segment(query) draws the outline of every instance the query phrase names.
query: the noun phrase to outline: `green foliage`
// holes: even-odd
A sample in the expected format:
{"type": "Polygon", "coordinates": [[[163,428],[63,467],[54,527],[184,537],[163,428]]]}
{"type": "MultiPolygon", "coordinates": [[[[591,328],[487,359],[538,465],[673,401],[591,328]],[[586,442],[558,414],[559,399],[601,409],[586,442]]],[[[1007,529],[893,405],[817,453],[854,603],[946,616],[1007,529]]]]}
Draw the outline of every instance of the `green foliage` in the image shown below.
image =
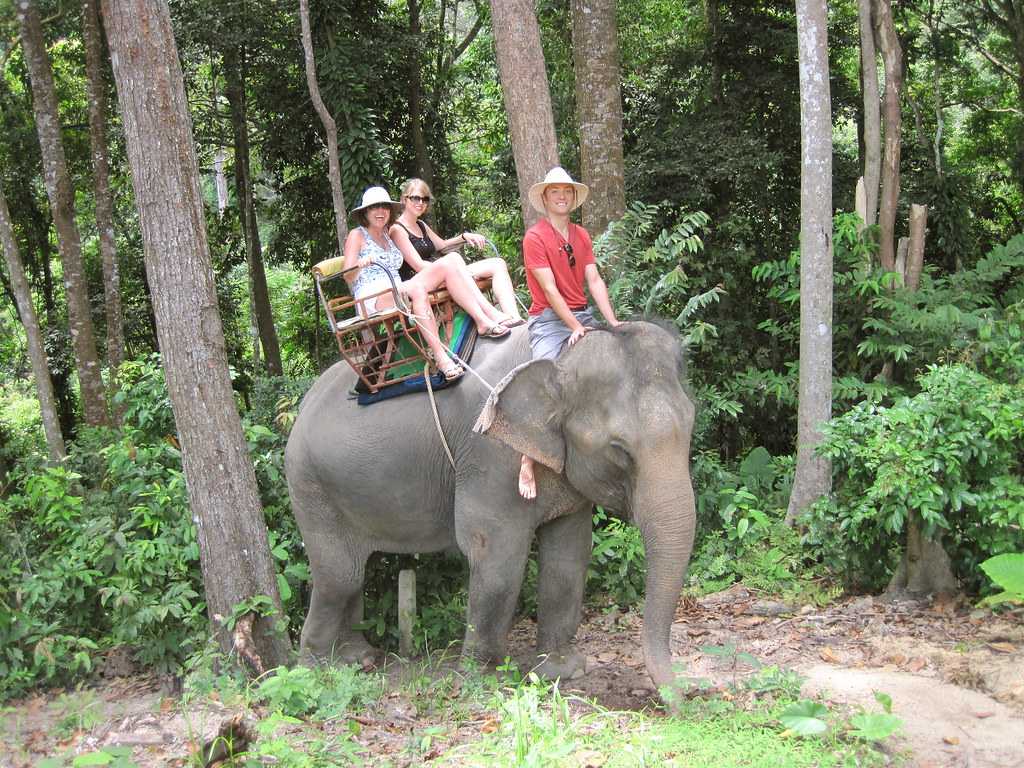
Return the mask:
{"type": "Polygon", "coordinates": [[[646,573],[643,539],[638,528],[610,515],[599,507],[594,517],[592,552],[587,575],[587,589],[606,595],[621,606],[635,605],[643,596],[646,573]]]}
{"type": "Polygon", "coordinates": [[[828,715],[828,709],[822,704],[809,700],[802,700],[788,707],[779,718],[782,723],[787,729],[800,736],[812,736],[824,733],[829,728],[825,719],[828,715]]]}
{"type": "Polygon", "coordinates": [[[379,698],[382,692],[383,679],[375,675],[368,675],[354,665],[312,669],[307,667],[281,668],[274,670],[260,681],[255,694],[272,709],[286,716],[297,717],[313,716],[317,719],[332,719],[340,717],[352,708],[363,708],[379,698]]]}
{"type": "Polygon", "coordinates": [[[918,380],[921,391],[913,397],[903,397],[888,407],[865,402],[833,420],[826,428],[822,452],[831,459],[837,475],[832,496],[815,505],[809,517],[808,541],[854,580],[878,585],[886,579],[891,562],[884,554],[893,550],[910,514],[919,514],[927,535],[941,534],[963,582],[977,587],[977,563],[989,555],[1021,550],[1024,515],[1024,483],[1019,472],[1022,465],[1021,439],[1024,434],[1024,384],[1002,384],[962,364],[931,366],[918,380]]]}
{"type": "Polygon", "coordinates": [[[1024,553],[1015,552],[998,555],[981,562],[980,567],[991,580],[1002,592],[987,597],[981,602],[985,605],[998,605],[1009,602],[1019,604],[1024,603],[1024,553]]]}

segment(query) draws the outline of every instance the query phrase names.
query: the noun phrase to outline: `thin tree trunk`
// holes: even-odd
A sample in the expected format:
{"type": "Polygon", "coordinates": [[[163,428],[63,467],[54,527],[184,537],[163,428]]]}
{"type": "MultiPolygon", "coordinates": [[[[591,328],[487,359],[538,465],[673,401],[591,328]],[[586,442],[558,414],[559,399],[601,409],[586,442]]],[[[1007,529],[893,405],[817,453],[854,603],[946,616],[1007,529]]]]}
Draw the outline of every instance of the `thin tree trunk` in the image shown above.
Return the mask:
{"type": "Polygon", "coordinates": [[[528,194],[530,187],[543,179],[547,172],[558,163],[557,144],[547,76],[539,29],[532,2],[528,0],[491,0],[492,22],[502,90],[516,169],[524,227],[529,228],[540,216],[529,203],[528,194]]]}
{"type": "Polygon", "coordinates": [[[6,198],[0,188],[0,243],[10,279],[10,287],[15,299],[18,314],[26,332],[28,351],[35,379],[45,437],[51,459],[61,461],[67,456],[44,344],[40,327],[14,233],[6,198]]]}
{"type": "Polygon", "coordinates": [[[801,106],[801,172],[800,341],[797,464],[786,519],[791,524],[818,497],[828,492],[831,478],[830,462],[814,452],[822,440],[821,427],[831,416],[832,365],[832,300],[833,286],[832,217],[832,131],[828,60],[827,11],[825,0],[796,0],[801,106]]]}
{"type": "Polygon", "coordinates": [[[339,256],[344,250],[344,242],[348,233],[347,220],[347,210],[345,205],[341,177],[340,163],[337,140],[337,127],[320,94],[317,78],[310,26],[308,0],[299,0],[301,32],[307,84],[311,99],[325,129],[328,155],[328,170],[335,216],[335,224],[339,256]]]}
{"type": "Polygon", "coordinates": [[[864,166],[863,171],[866,199],[866,211],[865,224],[871,226],[877,222],[879,190],[881,167],[881,125],[877,62],[871,11],[872,0],[858,0],[861,54],[861,67],[864,119],[864,166]]]}
{"type": "Polygon", "coordinates": [[[182,449],[182,461],[196,528],[208,608],[221,648],[243,654],[258,672],[287,662],[290,646],[286,635],[274,628],[281,615],[281,604],[255,477],[232,391],[221,319],[219,313],[205,225],[197,159],[180,66],[166,0],[103,0],[102,5],[123,122],[146,262],[169,394],[182,449]],[[223,624],[238,604],[261,595],[269,597],[271,611],[257,620],[250,637],[233,637],[223,624]]]}
{"type": "Polygon", "coordinates": [[[909,291],[916,291],[919,286],[921,274],[923,270],[923,263],[928,211],[927,206],[912,203],[910,215],[910,234],[908,252],[906,262],[904,284],[909,291]]]}
{"type": "Polygon", "coordinates": [[[232,46],[224,55],[226,94],[231,110],[235,155],[235,186],[246,249],[251,297],[259,341],[261,345],[267,373],[272,376],[280,376],[283,372],[279,343],[275,328],[267,283],[256,211],[251,173],[247,107],[245,63],[245,50],[232,46]]]}
{"type": "Polygon", "coordinates": [[[425,181],[429,187],[433,188],[433,172],[423,128],[422,103],[423,105],[421,68],[423,64],[420,13],[419,0],[407,0],[409,19],[409,37],[415,49],[415,55],[411,57],[409,64],[409,84],[408,91],[410,130],[415,155],[416,175],[425,181]]]}
{"type": "Polygon", "coordinates": [[[75,355],[85,422],[91,425],[108,424],[105,396],[91,315],[87,284],[82,260],[80,236],[74,214],[74,193],[66,162],[60,130],[57,99],[51,66],[47,54],[38,12],[31,0],[17,0],[16,6],[24,54],[32,85],[34,114],[40,143],[46,189],[57,234],[67,298],[69,323],[75,355]]]}
{"type": "Polygon", "coordinates": [[[713,103],[720,103],[722,96],[722,66],[719,49],[721,44],[720,15],[719,0],[705,0],[705,17],[706,33],[705,54],[710,64],[711,70],[710,83],[711,99],[713,103]]]}
{"type": "MultiPolygon", "coordinates": [[[[104,290],[106,321],[106,354],[109,371],[108,393],[111,404],[118,389],[118,372],[125,356],[124,324],[121,300],[119,263],[113,221],[113,199],[110,187],[106,121],[107,104],[102,75],[102,41],[99,18],[98,0],[85,0],[83,8],[83,32],[85,52],[89,113],[90,141],[94,179],[95,211],[104,280],[104,290]]],[[[120,409],[112,406],[114,422],[120,424],[120,409]]]]}
{"type": "Polygon", "coordinates": [[[225,210],[228,204],[228,190],[225,172],[226,151],[223,147],[219,147],[216,152],[214,158],[215,179],[218,203],[218,217],[222,218],[225,210]]]}
{"type": "Polygon", "coordinates": [[[891,0],[874,0],[874,22],[877,28],[885,72],[884,109],[884,149],[879,219],[880,231],[879,261],[883,269],[890,271],[895,267],[895,226],[900,184],[901,123],[902,65],[902,50],[896,35],[891,9],[891,0]]]}
{"type": "Polygon", "coordinates": [[[582,181],[591,188],[587,204],[582,210],[583,225],[594,235],[602,234],[611,221],[619,219],[625,211],[625,198],[622,135],[622,112],[615,0],[572,0],[573,42],[577,120],[579,133],[582,181]]]}

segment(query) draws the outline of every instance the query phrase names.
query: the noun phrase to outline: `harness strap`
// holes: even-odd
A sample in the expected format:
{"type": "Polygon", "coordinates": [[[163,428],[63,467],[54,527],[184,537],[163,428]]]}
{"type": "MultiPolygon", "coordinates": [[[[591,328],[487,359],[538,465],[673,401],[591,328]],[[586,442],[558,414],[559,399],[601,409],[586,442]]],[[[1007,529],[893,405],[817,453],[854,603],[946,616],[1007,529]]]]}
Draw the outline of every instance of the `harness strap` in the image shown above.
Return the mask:
{"type": "Polygon", "coordinates": [[[429,399],[435,422],[441,441],[448,459],[454,471],[456,467],[454,459],[448,444],[441,425],[437,408],[433,389],[429,372],[429,363],[425,363],[424,370],[424,377],[428,391],[429,399]]]}

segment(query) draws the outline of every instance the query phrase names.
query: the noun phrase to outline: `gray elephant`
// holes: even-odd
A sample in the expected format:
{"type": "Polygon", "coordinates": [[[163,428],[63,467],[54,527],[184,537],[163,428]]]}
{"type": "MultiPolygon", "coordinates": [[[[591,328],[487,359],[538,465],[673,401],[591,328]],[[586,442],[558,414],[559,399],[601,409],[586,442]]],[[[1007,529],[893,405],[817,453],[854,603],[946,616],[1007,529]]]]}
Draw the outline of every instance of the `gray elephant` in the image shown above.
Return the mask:
{"type": "Polygon", "coordinates": [[[412,395],[364,407],[346,397],[356,378],[346,364],[338,363],[316,381],[304,399],[286,448],[286,470],[292,503],[312,569],[312,599],[301,635],[301,661],[363,661],[374,651],[354,626],[361,622],[364,567],[371,552],[414,553],[458,548],[469,559],[469,602],[464,652],[485,660],[503,660],[533,535],[538,538],[538,673],[567,679],[584,672],[585,659],[572,645],[581,617],[585,577],[591,549],[591,511],[594,503],[626,515],[642,532],[648,565],[642,646],[648,672],[657,687],[672,682],[669,634],[693,543],[695,511],[688,459],[695,407],[680,384],[682,357],[676,336],[651,322],[628,322],[612,330],[594,330],[556,360],[530,360],[526,328],[517,328],[511,340],[479,340],[471,365],[485,381],[497,384],[493,392],[469,373],[459,385],[436,393],[439,417],[456,463],[453,470],[445,454],[426,395],[412,395]],[[538,498],[525,502],[516,491],[520,452],[537,459],[538,498]]]}

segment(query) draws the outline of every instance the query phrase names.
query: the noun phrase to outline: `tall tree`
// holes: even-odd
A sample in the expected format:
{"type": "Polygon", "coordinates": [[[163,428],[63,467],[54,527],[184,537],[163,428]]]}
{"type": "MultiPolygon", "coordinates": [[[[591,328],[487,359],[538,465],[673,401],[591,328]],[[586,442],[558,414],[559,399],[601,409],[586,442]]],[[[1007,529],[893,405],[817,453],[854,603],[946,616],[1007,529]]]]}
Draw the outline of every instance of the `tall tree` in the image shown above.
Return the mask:
{"type": "Polygon", "coordinates": [[[881,170],[881,123],[878,82],[877,55],[874,40],[874,29],[872,21],[872,0],[858,0],[861,61],[861,71],[863,106],[863,137],[864,143],[863,174],[866,195],[864,223],[870,227],[877,222],[879,189],[881,170]]]}
{"type": "Polygon", "coordinates": [[[23,48],[32,86],[33,108],[42,155],[45,185],[57,234],[67,298],[69,322],[78,373],[84,417],[87,424],[100,425],[108,422],[101,369],[90,311],[90,304],[82,258],[80,236],[74,214],[74,192],[66,162],[59,120],[57,98],[52,71],[46,50],[39,14],[31,0],[17,0],[16,6],[23,48]]]}
{"type": "Polygon", "coordinates": [[[582,211],[583,224],[594,235],[604,232],[610,222],[621,217],[625,210],[625,199],[619,55],[615,0],[572,0],[573,47],[577,120],[580,142],[581,176],[590,189],[589,201],[582,211]]]}
{"type": "Polygon", "coordinates": [[[235,183],[240,218],[245,243],[250,289],[258,333],[267,373],[277,377],[283,373],[280,349],[271,307],[256,211],[251,170],[246,83],[246,47],[240,44],[230,46],[224,56],[225,79],[226,83],[225,93],[230,106],[234,141],[235,183]]]}
{"type": "Polygon", "coordinates": [[[222,649],[253,650],[249,659],[258,671],[285,663],[290,649],[287,637],[274,628],[282,610],[255,476],[233,395],[210,258],[191,123],[166,0],[103,0],[102,6],[123,122],[159,339],[171,403],[182,448],[182,462],[195,521],[208,608],[222,649]],[[278,615],[255,617],[250,613],[241,627],[254,627],[250,638],[233,640],[221,619],[230,616],[235,605],[259,595],[269,596],[278,615]]]}
{"type": "Polygon", "coordinates": [[[67,455],[58,413],[56,400],[42,335],[14,232],[7,201],[2,189],[0,189],[0,245],[9,276],[10,288],[19,317],[26,332],[28,351],[35,379],[45,437],[51,459],[61,461],[67,455]]]}
{"type": "Polygon", "coordinates": [[[491,0],[492,20],[500,78],[516,169],[524,227],[529,228],[540,216],[530,205],[528,197],[529,187],[543,179],[548,170],[558,164],[558,153],[548,81],[538,25],[532,2],[528,0],[491,0]]]}
{"type": "Polygon", "coordinates": [[[317,77],[310,25],[308,0],[299,0],[301,34],[307,83],[311,99],[324,127],[326,137],[328,157],[328,171],[333,203],[336,235],[339,255],[344,251],[344,242],[348,233],[347,220],[347,212],[342,188],[340,160],[338,148],[336,123],[323,101],[320,91],[317,77]]]}
{"type": "Polygon", "coordinates": [[[109,387],[111,399],[118,386],[117,374],[125,356],[124,321],[121,302],[120,271],[113,220],[113,198],[110,187],[109,156],[106,127],[107,102],[102,73],[103,47],[99,17],[98,0],[85,0],[83,7],[83,32],[87,80],[89,127],[95,201],[95,211],[103,273],[106,320],[106,356],[109,369],[109,387]]]}
{"type": "Polygon", "coordinates": [[[901,128],[901,101],[903,86],[902,50],[896,34],[890,0],[873,0],[873,19],[884,65],[885,83],[883,104],[884,146],[879,217],[878,221],[880,229],[879,260],[883,269],[890,271],[895,268],[896,250],[895,226],[900,185],[901,128]]]}
{"type": "Polygon", "coordinates": [[[797,466],[786,519],[791,524],[805,508],[830,488],[831,465],[829,461],[814,452],[822,440],[821,426],[831,417],[832,389],[832,304],[833,282],[832,221],[832,128],[829,77],[826,0],[796,0],[800,81],[801,159],[800,304],[800,331],[797,466]]]}
{"type": "Polygon", "coordinates": [[[420,7],[419,0],[407,0],[409,37],[416,54],[409,57],[409,70],[408,93],[410,129],[415,156],[416,175],[424,180],[432,188],[434,184],[433,167],[429,154],[424,129],[422,61],[422,50],[423,46],[420,7]]]}

